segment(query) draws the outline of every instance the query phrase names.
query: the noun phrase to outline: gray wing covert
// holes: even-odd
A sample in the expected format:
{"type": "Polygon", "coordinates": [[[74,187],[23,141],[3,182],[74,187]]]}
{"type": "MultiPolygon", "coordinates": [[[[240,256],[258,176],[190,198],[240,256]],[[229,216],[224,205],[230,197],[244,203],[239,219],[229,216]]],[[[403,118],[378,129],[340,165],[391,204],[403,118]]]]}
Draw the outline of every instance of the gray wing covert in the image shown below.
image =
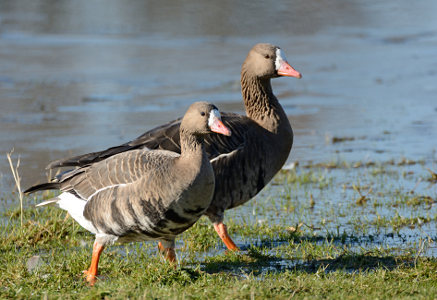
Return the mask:
{"type": "Polygon", "coordinates": [[[84,199],[88,199],[100,191],[127,185],[132,184],[146,178],[156,172],[161,168],[165,167],[165,162],[171,157],[177,156],[177,154],[163,151],[133,150],[127,152],[121,153],[89,166],[76,169],[66,173],[59,179],[61,186],[61,190],[76,193],[84,199]]]}

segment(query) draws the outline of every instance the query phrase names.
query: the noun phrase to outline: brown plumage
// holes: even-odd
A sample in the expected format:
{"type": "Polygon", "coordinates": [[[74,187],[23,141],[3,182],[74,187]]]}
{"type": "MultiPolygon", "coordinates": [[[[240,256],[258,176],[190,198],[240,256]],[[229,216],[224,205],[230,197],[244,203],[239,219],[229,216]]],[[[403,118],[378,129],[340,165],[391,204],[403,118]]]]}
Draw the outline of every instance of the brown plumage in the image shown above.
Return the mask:
{"type": "Polygon", "coordinates": [[[206,153],[203,141],[204,136],[214,131],[223,134],[230,135],[230,131],[222,124],[217,108],[211,104],[204,102],[195,102],[188,110],[181,122],[180,128],[181,154],[165,150],[138,149],[117,154],[99,162],[64,173],[55,182],[43,184],[29,188],[26,193],[48,189],[60,189],[63,193],[55,198],[46,201],[38,205],[54,203],[66,210],[85,228],[96,235],[92,264],[86,272],[88,281],[94,284],[99,256],[105,246],[116,241],[121,242],[152,240],[159,240],[161,247],[170,261],[174,261],[174,240],[176,236],[193,225],[209,206],[213,195],[215,180],[213,170],[206,153]]]}
{"type": "MultiPolygon", "coordinates": [[[[300,73],[292,68],[281,54],[280,48],[269,44],[257,44],[252,48],[242,66],[241,75],[241,85],[243,98],[246,110],[246,116],[229,113],[222,113],[223,123],[230,128],[233,133],[231,137],[226,137],[215,134],[210,135],[205,138],[206,149],[212,164],[216,178],[216,184],[214,196],[210,206],[205,213],[213,223],[218,234],[229,249],[234,250],[238,249],[228,235],[223,220],[225,210],[238,206],[246,202],[256,195],[273,177],[281,168],[285,162],[291,149],[293,140],[293,134],[291,126],[285,113],[272,91],[270,79],[281,76],[301,77],[300,73]]],[[[178,132],[181,120],[179,119],[148,131],[133,141],[103,151],[91,153],[53,162],[47,168],[70,166],[80,166],[92,164],[120,152],[126,152],[146,147],[152,149],[164,149],[180,152],[180,142],[178,132]]]]}

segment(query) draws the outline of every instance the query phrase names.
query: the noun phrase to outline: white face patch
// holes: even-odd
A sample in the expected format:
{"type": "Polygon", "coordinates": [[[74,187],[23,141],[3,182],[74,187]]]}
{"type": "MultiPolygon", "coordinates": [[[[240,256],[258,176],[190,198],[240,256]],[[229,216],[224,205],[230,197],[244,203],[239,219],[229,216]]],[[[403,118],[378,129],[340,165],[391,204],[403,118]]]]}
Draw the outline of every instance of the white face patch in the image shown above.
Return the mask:
{"type": "Polygon", "coordinates": [[[277,48],[276,52],[276,56],[275,65],[276,71],[278,71],[280,67],[282,61],[287,61],[286,57],[283,55],[281,49],[277,48]]]}
{"type": "Polygon", "coordinates": [[[210,113],[210,115],[208,121],[208,126],[211,126],[216,118],[221,119],[221,117],[219,111],[217,109],[213,109],[210,113]]]}

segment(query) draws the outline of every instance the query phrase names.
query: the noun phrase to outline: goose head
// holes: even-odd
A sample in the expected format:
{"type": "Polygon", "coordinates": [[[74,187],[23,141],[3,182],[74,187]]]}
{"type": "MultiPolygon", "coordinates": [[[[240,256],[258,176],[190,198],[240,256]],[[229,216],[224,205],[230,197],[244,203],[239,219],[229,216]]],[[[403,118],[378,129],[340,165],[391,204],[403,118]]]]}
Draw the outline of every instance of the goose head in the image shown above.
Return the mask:
{"type": "Polygon", "coordinates": [[[188,133],[200,136],[214,132],[228,136],[231,136],[231,131],[222,122],[220,113],[216,106],[210,103],[206,102],[195,102],[189,107],[182,120],[181,129],[188,133]]]}
{"type": "Polygon", "coordinates": [[[250,51],[242,67],[242,71],[247,73],[247,72],[259,78],[274,78],[282,76],[286,76],[298,78],[303,76],[289,64],[282,51],[278,46],[266,43],[258,43],[250,51]]]}

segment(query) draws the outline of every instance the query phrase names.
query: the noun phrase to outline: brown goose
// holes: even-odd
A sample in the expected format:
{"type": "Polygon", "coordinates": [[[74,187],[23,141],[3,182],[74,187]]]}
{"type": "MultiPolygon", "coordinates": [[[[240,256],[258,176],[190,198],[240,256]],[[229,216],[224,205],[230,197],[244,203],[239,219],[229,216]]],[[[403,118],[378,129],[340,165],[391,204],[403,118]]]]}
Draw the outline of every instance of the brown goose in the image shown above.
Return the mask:
{"type": "MultiPolygon", "coordinates": [[[[301,74],[292,68],[284,57],[280,48],[270,44],[257,44],[250,51],[242,66],[241,75],[242,94],[246,110],[246,116],[230,113],[223,113],[223,123],[232,130],[232,137],[224,137],[216,134],[208,135],[205,139],[207,152],[211,161],[216,178],[215,192],[211,205],[205,213],[213,223],[215,229],[229,250],[238,249],[227,233],[226,227],[223,223],[224,211],[242,204],[254,197],[272,178],[281,168],[285,162],[291,149],[293,140],[293,134],[291,126],[285,113],[272,91],[270,79],[282,76],[301,78],[301,74]]],[[[180,153],[179,127],[181,123],[181,118],[149,131],[132,141],[103,151],[91,153],[53,162],[46,168],[89,165],[118,153],[146,147],[152,149],[166,149],[180,153]]]]}
{"type": "Polygon", "coordinates": [[[215,180],[213,170],[205,151],[203,140],[205,135],[212,131],[229,136],[231,131],[221,122],[220,114],[214,105],[204,102],[197,102],[191,105],[181,122],[180,127],[181,154],[164,150],[155,150],[139,149],[114,155],[97,163],[64,173],[56,182],[42,184],[26,189],[26,193],[49,189],[59,189],[63,192],[58,197],[42,202],[39,206],[55,203],[61,208],[68,211],[81,226],[96,235],[93,250],[91,266],[85,273],[91,286],[95,283],[100,255],[106,245],[113,243],[149,240],[159,240],[161,249],[169,261],[175,262],[174,244],[175,236],[181,233],[194,224],[209,206],[213,195],[215,180]]]}

